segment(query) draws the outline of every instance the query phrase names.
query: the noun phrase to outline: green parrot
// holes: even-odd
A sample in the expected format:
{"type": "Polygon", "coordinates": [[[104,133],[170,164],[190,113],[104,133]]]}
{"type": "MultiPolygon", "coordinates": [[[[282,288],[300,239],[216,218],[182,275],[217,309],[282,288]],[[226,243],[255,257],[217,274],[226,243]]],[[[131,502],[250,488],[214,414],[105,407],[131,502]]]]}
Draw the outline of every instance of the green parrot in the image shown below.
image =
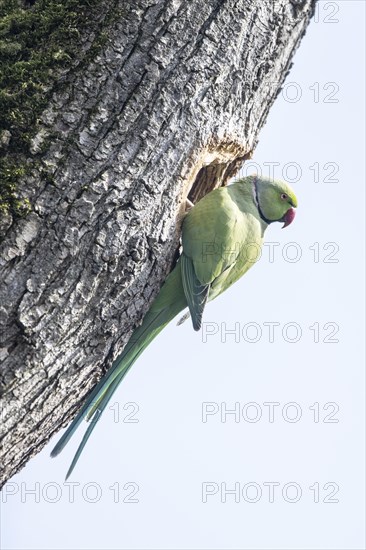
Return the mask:
{"type": "Polygon", "coordinates": [[[231,185],[211,191],[189,210],[182,223],[182,253],[176,265],[167,278],[142,323],[133,333],[124,349],[90,394],[78,413],[51,453],[53,457],[60,453],[84,418],[90,423],[78,448],[67,474],[66,480],[73,470],[89,437],[116,389],[130,368],[147,346],[178,313],[188,307],[194,330],[199,331],[206,302],[217,297],[247,272],[259,256],[266,228],[273,222],[284,222],[283,228],[287,226],[294,220],[297,200],[293,191],[286,183],[253,175],[237,181],[231,185]]]}

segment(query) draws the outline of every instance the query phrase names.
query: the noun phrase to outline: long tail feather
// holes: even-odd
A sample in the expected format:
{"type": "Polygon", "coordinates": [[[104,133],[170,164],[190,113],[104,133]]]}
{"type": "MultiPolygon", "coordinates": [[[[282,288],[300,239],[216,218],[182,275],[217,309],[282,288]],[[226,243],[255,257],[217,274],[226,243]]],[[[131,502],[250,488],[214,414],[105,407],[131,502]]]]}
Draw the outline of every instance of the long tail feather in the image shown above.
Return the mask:
{"type": "Polygon", "coordinates": [[[90,423],[76,452],[74,456],[65,478],[65,482],[68,479],[75,467],[88,440],[97,423],[101,416],[101,411],[97,410],[95,413],[90,423]]]}
{"type": "Polygon", "coordinates": [[[147,319],[148,313],[143,324],[134,332],[121,355],[115,361],[111,368],[95,387],[89,396],[77,415],[51,452],[52,457],[57,456],[64,448],[84,418],[88,420],[92,417],[96,409],[99,407],[100,401],[105,393],[109,392],[109,388],[113,381],[122,372],[124,376],[146,346],[150,343],[151,339],[145,341],[141,341],[151,327],[153,321],[158,321],[160,312],[152,319],[147,319]]]}
{"type": "Polygon", "coordinates": [[[176,314],[183,309],[186,304],[178,300],[173,306],[160,308],[154,307],[147,313],[141,326],[135,330],[122,353],[114,362],[111,368],[98,383],[89,396],[72,422],[51,452],[52,457],[57,456],[64,448],[84,418],[90,423],[77,450],[67,474],[67,479],[73,471],[90,436],[101,416],[104,410],[118,386],[131,367],[143,351],[176,314]]]}

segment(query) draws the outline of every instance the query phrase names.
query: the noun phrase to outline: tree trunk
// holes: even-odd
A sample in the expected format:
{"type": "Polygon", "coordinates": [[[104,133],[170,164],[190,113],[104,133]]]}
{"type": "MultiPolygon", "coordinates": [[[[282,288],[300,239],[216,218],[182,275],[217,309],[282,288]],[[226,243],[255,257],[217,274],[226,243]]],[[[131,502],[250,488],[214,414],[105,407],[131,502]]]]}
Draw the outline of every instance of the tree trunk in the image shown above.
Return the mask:
{"type": "MultiPolygon", "coordinates": [[[[43,83],[44,100],[26,144],[18,145],[25,134],[10,120],[0,136],[5,159],[26,168],[17,172],[17,188],[8,192],[8,202],[0,212],[3,241],[0,248],[0,316],[2,329],[0,346],[2,397],[2,482],[17,472],[63,426],[69,423],[86,396],[126,343],[134,327],[140,322],[178,255],[180,224],[187,196],[194,202],[215,187],[224,185],[254,150],[261,127],[289,69],[292,57],[314,11],[315,0],[110,0],[98,3],[70,0],[62,2],[69,11],[87,7],[84,20],[78,19],[75,53],[43,83]],[[21,212],[21,204],[29,204],[28,213],[21,212]]],[[[28,14],[57,4],[57,0],[39,0],[17,10],[28,14]]],[[[50,42],[39,42],[38,50],[46,56],[54,35],[66,18],[50,31],[50,42]]],[[[55,37],[59,41],[54,58],[66,57],[61,35],[55,37]]]]}

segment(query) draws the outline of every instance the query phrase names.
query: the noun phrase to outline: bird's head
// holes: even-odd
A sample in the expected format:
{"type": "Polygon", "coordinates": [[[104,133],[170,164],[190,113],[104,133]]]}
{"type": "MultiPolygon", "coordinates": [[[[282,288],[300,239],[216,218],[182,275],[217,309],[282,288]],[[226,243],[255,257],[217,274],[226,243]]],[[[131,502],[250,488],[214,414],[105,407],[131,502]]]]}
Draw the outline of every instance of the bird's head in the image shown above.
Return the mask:
{"type": "Polygon", "coordinates": [[[251,176],[253,189],[259,212],[263,220],[267,223],[271,223],[276,221],[280,222],[284,222],[283,228],[288,226],[293,220],[295,216],[297,204],[297,199],[293,191],[287,183],[279,180],[273,180],[266,178],[255,176],[251,176]]]}

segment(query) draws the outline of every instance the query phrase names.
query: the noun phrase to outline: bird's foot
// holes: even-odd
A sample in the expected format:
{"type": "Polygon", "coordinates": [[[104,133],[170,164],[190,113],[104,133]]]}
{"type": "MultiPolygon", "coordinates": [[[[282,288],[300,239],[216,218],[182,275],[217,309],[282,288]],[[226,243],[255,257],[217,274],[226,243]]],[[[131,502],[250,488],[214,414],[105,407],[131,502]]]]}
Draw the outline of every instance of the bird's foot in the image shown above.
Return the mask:
{"type": "Polygon", "coordinates": [[[188,198],[186,198],[186,202],[185,209],[186,212],[190,210],[190,209],[195,206],[194,205],[188,198]]]}

